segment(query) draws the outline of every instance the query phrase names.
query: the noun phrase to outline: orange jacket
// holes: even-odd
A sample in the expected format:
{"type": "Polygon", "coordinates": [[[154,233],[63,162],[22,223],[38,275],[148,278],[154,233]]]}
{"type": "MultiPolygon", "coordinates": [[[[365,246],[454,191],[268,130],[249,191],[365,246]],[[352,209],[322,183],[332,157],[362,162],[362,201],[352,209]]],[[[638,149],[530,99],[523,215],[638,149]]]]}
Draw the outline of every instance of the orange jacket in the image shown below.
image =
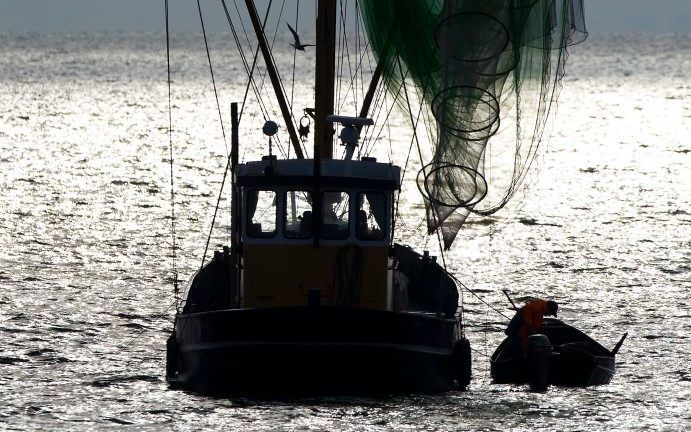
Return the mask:
{"type": "Polygon", "coordinates": [[[522,318],[522,325],[518,331],[518,335],[522,340],[524,347],[527,347],[529,336],[537,332],[541,327],[543,323],[543,317],[548,314],[548,306],[546,301],[540,299],[536,299],[529,302],[521,308],[519,312],[522,318]]]}

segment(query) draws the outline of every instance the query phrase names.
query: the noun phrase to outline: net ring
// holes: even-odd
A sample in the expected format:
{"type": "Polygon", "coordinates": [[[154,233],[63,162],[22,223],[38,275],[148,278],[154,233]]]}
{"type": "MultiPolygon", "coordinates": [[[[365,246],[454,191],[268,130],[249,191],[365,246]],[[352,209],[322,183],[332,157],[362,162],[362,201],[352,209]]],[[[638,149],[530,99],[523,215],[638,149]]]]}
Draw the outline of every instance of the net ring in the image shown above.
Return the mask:
{"type": "Polygon", "coordinates": [[[499,129],[499,117],[500,111],[498,99],[488,91],[474,86],[454,86],[445,89],[436,95],[432,101],[431,106],[433,116],[441,126],[457,137],[470,141],[479,141],[487,139],[494,135],[499,129]],[[450,120],[467,119],[464,125],[460,120],[454,123],[450,120]]]}
{"type": "Polygon", "coordinates": [[[416,180],[417,185],[420,192],[425,199],[434,205],[457,208],[462,207],[471,208],[483,200],[487,193],[487,182],[483,175],[476,170],[467,166],[446,162],[433,162],[426,165],[418,172],[416,180]],[[432,188],[439,185],[434,183],[434,177],[442,175],[447,171],[461,176],[460,183],[466,186],[471,185],[472,193],[468,193],[466,197],[461,197],[457,193],[460,189],[451,189],[451,187],[441,187],[442,190],[447,192],[447,196],[455,198],[453,201],[445,201],[434,194],[432,188]]]}
{"type": "Polygon", "coordinates": [[[477,63],[486,62],[498,59],[506,49],[510,41],[509,29],[500,21],[492,16],[481,12],[459,12],[446,18],[437,25],[435,32],[436,43],[440,50],[452,59],[466,63],[477,63]],[[442,39],[445,35],[445,27],[457,26],[461,29],[450,34],[461,35],[460,40],[455,38],[447,43],[442,39]],[[482,40],[499,40],[499,45],[489,46],[487,42],[481,43],[471,40],[472,35],[483,35],[482,40]],[[474,26],[497,34],[490,37],[479,29],[473,29],[474,26]],[[476,47],[475,52],[471,52],[469,47],[476,47]],[[467,33],[462,29],[468,29],[467,33]],[[490,48],[484,50],[481,48],[490,48]]]}

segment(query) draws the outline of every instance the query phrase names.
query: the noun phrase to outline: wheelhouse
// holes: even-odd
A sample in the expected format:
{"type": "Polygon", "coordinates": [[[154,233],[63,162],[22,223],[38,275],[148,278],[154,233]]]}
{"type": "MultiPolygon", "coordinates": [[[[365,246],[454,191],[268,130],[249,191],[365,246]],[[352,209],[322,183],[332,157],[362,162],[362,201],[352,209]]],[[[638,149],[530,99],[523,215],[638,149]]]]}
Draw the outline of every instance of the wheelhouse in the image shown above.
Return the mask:
{"type": "Polygon", "coordinates": [[[266,157],[261,161],[237,165],[235,182],[239,198],[240,267],[241,271],[239,297],[240,307],[268,307],[313,304],[355,306],[391,310],[392,304],[390,259],[388,251],[393,229],[393,192],[399,188],[400,171],[398,167],[368,159],[362,161],[342,160],[324,160],[315,177],[314,160],[278,160],[272,157],[266,157]]]}

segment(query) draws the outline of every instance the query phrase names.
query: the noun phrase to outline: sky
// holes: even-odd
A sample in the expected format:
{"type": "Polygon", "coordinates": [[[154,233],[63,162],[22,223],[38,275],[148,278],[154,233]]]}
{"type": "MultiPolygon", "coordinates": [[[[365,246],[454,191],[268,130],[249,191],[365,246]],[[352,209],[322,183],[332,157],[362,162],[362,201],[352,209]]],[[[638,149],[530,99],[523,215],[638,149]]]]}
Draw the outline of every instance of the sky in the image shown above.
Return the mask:
{"type": "MultiPolygon", "coordinates": [[[[0,0],[0,31],[27,32],[75,32],[91,30],[120,31],[163,30],[163,0],[0,0]]],[[[588,31],[593,32],[691,32],[691,0],[585,0],[588,31]]],[[[198,30],[199,23],[195,0],[169,0],[172,28],[178,31],[189,31],[198,30]]],[[[227,26],[219,0],[201,0],[207,26],[210,31],[218,30],[225,31],[227,26]]],[[[313,0],[302,0],[300,22],[306,22],[313,19],[313,0]]],[[[287,21],[293,22],[297,0],[285,0],[287,21]]],[[[269,0],[256,0],[257,8],[262,12],[269,0]]],[[[236,1],[242,8],[244,0],[225,0],[228,7],[233,7],[236,1]]],[[[280,7],[282,0],[273,0],[275,7],[280,7]]]]}

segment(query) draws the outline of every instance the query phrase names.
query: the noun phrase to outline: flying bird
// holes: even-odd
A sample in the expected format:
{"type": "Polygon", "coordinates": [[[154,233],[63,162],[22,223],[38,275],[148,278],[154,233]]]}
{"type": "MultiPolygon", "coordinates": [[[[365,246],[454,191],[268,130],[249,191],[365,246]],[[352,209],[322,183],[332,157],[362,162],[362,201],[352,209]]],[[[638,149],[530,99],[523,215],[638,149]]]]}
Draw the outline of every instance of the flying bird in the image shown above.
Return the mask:
{"type": "Polygon", "coordinates": [[[303,48],[310,46],[316,46],[313,44],[301,44],[299,36],[295,30],[287,23],[286,23],[294,38],[294,43],[289,44],[291,45],[291,46],[298,50],[304,51],[305,49],[303,48]]]}

